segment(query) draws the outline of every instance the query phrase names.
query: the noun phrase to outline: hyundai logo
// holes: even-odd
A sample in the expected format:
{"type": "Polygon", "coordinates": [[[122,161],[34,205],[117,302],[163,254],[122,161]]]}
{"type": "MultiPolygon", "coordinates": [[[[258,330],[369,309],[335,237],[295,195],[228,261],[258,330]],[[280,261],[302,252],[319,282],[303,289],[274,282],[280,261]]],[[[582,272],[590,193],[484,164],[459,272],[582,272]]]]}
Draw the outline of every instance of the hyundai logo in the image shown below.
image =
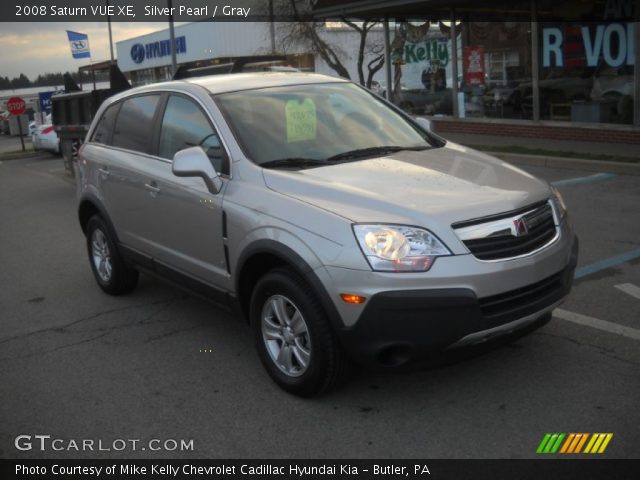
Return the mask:
{"type": "Polygon", "coordinates": [[[131,48],[131,52],[130,52],[132,60],[136,63],[139,64],[143,62],[145,58],[145,49],[143,45],[139,43],[135,43],[131,48]]]}
{"type": "Polygon", "coordinates": [[[72,44],[73,48],[77,50],[85,49],[86,48],[86,44],[84,41],[80,40],[76,40],[72,42],[72,44]]]}

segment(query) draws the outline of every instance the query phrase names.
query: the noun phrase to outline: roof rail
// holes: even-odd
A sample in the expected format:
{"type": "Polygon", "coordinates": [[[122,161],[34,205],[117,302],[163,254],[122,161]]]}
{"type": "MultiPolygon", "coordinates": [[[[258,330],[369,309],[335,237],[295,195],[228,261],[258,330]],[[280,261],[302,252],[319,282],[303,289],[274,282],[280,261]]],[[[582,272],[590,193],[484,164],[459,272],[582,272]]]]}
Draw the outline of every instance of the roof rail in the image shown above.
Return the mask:
{"type": "Polygon", "coordinates": [[[243,71],[246,67],[255,66],[253,67],[264,66],[270,63],[281,61],[286,61],[285,55],[265,55],[263,56],[253,56],[237,58],[232,62],[225,63],[201,67],[186,68],[185,66],[180,66],[173,76],[173,80],[177,80],[201,76],[222,74],[239,73],[243,71]]]}

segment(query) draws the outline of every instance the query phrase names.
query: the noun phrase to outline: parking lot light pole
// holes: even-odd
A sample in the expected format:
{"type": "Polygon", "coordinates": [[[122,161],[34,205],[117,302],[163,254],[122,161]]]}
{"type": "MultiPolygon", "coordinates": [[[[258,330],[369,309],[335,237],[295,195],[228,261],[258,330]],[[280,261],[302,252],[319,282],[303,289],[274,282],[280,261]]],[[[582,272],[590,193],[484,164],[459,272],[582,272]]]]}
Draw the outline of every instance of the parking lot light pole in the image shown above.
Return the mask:
{"type": "Polygon", "coordinates": [[[456,19],[455,9],[451,9],[450,14],[450,19],[451,23],[450,28],[450,36],[452,55],[451,54],[452,78],[452,113],[454,118],[460,118],[460,109],[458,95],[458,65],[456,19]]]}
{"type": "Polygon", "coordinates": [[[532,99],[533,103],[532,116],[532,120],[536,121],[540,121],[540,103],[539,80],[539,57],[538,34],[537,4],[536,0],[531,0],[531,35],[532,57],[531,63],[532,65],[532,99]]]}
{"type": "MultiPolygon", "coordinates": [[[[112,29],[110,15],[107,15],[108,31],[109,38],[110,56],[111,63],[115,62],[114,61],[113,41],[112,38],[112,29]]],[[[109,0],[107,0],[106,2],[107,8],[107,12],[108,10],[109,4],[109,0]]]]}
{"type": "Polygon", "coordinates": [[[386,92],[386,97],[389,102],[393,102],[392,96],[393,87],[392,89],[391,63],[391,52],[390,43],[389,20],[386,16],[383,23],[384,29],[384,48],[385,64],[384,62],[385,70],[386,92]]]}

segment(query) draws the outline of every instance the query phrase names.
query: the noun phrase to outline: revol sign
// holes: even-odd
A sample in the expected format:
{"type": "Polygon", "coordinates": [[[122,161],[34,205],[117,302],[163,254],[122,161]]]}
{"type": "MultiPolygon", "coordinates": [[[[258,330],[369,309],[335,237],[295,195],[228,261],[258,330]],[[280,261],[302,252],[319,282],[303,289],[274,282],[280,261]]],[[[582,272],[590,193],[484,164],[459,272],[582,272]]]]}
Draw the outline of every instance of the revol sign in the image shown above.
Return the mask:
{"type": "MultiPolygon", "coordinates": [[[[634,38],[634,23],[611,23],[591,26],[579,26],[580,38],[576,40],[584,55],[584,66],[591,67],[598,67],[602,62],[611,67],[619,67],[625,65],[634,65],[635,61],[634,38]]],[[[568,51],[575,52],[576,39],[572,40],[572,46],[568,45],[565,36],[566,30],[556,27],[547,27],[542,30],[542,58],[544,67],[565,67],[565,56],[568,51]]]]}

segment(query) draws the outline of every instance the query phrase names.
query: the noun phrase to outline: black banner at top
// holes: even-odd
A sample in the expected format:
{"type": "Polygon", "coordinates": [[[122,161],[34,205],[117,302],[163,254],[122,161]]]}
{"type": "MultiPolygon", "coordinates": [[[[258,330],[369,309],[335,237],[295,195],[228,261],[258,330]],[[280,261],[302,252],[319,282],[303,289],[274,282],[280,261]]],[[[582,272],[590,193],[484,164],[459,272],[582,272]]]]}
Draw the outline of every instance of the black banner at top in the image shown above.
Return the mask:
{"type": "Polygon", "coordinates": [[[373,2],[367,0],[152,0],[4,0],[0,4],[0,22],[93,22],[109,20],[113,22],[166,22],[171,15],[176,22],[211,21],[286,21],[337,20],[341,18],[364,19],[379,19],[388,18],[392,20],[449,19],[455,11],[456,19],[468,21],[532,21],[532,4],[536,5],[535,16],[540,21],[632,21],[637,18],[637,2],[632,0],[538,0],[534,3],[529,0],[494,0],[490,1],[464,0],[389,0],[385,2],[373,2]]]}

